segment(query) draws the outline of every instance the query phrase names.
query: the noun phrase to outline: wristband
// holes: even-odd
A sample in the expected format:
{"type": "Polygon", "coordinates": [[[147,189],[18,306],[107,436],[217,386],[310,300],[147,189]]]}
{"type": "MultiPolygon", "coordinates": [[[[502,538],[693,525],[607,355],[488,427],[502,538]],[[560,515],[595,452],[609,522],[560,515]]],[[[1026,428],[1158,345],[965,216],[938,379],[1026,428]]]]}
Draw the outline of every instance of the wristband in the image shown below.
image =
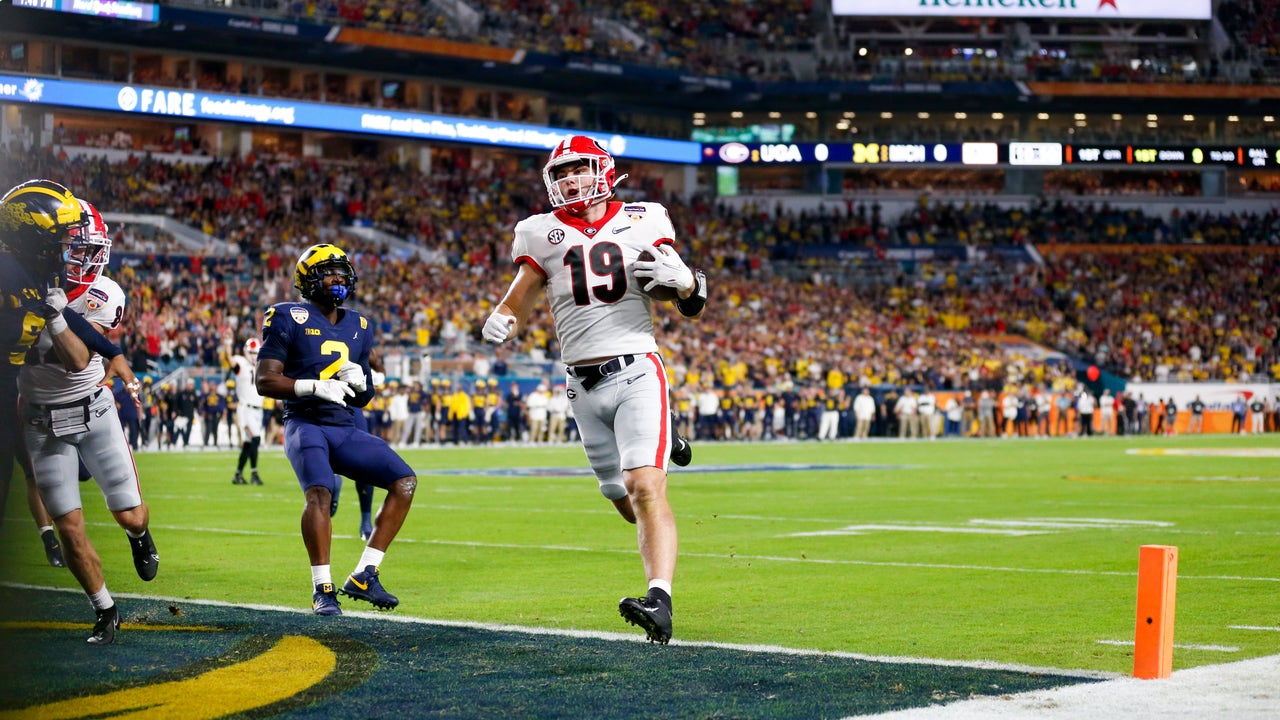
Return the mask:
{"type": "Polygon", "coordinates": [[[683,316],[692,318],[698,316],[706,306],[708,289],[705,273],[698,269],[694,274],[694,291],[688,298],[677,298],[675,304],[678,310],[683,316]]]}
{"type": "Polygon", "coordinates": [[[46,327],[49,331],[51,335],[58,335],[64,332],[68,329],[68,325],[61,313],[46,321],[46,327]]]}

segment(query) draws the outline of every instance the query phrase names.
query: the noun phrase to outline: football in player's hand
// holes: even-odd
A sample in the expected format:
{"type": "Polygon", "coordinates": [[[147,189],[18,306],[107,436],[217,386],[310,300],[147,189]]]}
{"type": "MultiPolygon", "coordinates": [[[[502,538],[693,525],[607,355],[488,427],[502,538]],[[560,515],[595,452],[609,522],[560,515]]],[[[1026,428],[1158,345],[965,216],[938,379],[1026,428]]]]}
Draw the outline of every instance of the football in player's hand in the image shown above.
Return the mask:
{"type": "MultiPolygon", "coordinates": [[[[673,301],[679,298],[678,292],[675,288],[667,285],[656,284],[648,291],[644,290],[645,285],[652,280],[645,278],[635,278],[641,291],[654,300],[664,302],[673,301]]],[[[637,259],[640,261],[654,261],[656,258],[652,252],[642,249],[637,259]]]]}

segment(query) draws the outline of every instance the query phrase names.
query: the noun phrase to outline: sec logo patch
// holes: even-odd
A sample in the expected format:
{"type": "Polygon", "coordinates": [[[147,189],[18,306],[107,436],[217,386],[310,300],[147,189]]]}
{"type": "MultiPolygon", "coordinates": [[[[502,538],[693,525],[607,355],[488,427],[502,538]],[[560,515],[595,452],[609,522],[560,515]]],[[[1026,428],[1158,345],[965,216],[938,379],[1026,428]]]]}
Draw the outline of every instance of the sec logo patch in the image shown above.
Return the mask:
{"type": "Polygon", "coordinates": [[[554,245],[564,242],[565,236],[564,230],[557,228],[550,231],[547,236],[548,242],[554,245]]]}

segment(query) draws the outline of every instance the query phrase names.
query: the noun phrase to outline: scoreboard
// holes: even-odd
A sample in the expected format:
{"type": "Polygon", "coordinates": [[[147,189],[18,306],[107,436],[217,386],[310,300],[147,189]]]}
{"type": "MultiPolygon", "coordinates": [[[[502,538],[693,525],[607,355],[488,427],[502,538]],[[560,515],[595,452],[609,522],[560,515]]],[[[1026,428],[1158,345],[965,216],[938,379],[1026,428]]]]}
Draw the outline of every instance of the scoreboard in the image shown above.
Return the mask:
{"type": "Polygon", "coordinates": [[[1280,168],[1280,146],[1236,145],[1161,146],[1155,145],[1107,145],[1047,142],[886,143],[868,142],[844,143],[730,143],[702,144],[701,163],[717,165],[781,165],[822,164],[846,166],[1010,166],[1031,167],[1124,166],[1230,167],[1254,169],[1280,168]]]}

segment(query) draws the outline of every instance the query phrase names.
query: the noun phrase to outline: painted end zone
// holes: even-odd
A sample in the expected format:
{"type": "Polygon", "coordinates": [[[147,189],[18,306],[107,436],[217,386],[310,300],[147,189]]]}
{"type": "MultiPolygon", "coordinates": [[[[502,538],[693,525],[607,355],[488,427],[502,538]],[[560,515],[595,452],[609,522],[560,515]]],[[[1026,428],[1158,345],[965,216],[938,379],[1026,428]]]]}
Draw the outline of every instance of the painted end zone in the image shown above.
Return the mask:
{"type": "Polygon", "coordinates": [[[0,587],[5,616],[0,629],[6,647],[23,650],[0,654],[0,720],[19,717],[82,718],[121,715],[146,708],[157,717],[212,718],[234,714],[256,718],[409,717],[493,718],[498,716],[632,718],[675,717],[758,717],[781,718],[845,717],[942,704],[977,696],[998,696],[1092,681],[1087,678],[921,663],[892,663],[829,655],[797,655],[691,645],[655,646],[647,643],[359,617],[320,618],[304,613],[132,598],[120,600],[125,622],[113,646],[95,647],[84,643],[90,629],[88,600],[76,593],[0,587]]]}

